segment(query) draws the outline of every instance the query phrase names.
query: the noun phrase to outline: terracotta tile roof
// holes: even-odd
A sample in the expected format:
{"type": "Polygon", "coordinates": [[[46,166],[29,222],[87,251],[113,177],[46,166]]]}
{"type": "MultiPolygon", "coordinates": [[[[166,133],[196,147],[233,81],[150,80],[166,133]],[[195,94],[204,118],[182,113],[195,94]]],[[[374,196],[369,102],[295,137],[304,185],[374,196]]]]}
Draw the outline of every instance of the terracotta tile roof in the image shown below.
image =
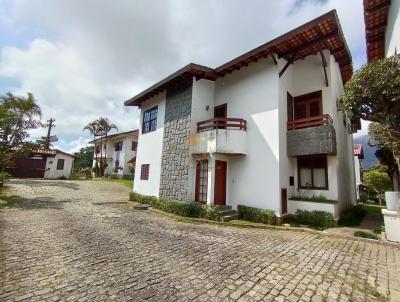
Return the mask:
{"type": "Polygon", "coordinates": [[[364,0],[364,17],[366,34],[367,52],[368,62],[370,62],[377,59],[381,59],[385,57],[385,33],[388,19],[388,15],[390,6],[390,0],[364,0]]]}
{"type": "Polygon", "coordinates": [[[137,163],[136,162],[136,156],[134,157],[128,161],[128,163],[133,164],[137,163]]]}
{"type": "Polygon", "coordinates": [[[215,80],[258,60],[270,56],[275,61],[276,59],[275,54],[280,58],[284,58],[291,63],[297,60],[305,58],[309,55],[316,54],[323,50],[328,49],[334,57],[340,68],[343,82],[346,83],[352,75],[352,59],[339,22],[336,10],[333,10],[291,31],[268,42],[214,69],[194,64],[190,64],[181,69],[125,102],[125,106],[139,106],[144,101],[168,88],[172,88],[184,84],[190,84],[194,77],[215,80]]]}

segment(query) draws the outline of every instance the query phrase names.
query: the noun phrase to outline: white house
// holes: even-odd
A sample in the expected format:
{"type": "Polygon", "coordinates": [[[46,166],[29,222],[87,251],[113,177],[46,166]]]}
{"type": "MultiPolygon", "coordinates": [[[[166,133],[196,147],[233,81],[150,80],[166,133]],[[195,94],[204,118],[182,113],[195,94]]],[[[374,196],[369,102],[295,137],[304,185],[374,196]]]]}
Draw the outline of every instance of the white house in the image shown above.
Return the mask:
{"type": "MultiPolygon", "coordinates": [[[[368,62],[387,57],[400,53],[400,0],[364,0],[364,15],[366,31],[367,50],[368,62]]],[[[397,173],[395,173],[394,182],[394,188],[397,192],[386,194],[386,199],[388,206],[388,210],[382,210],[384,217],[386,238],[391,241],[400,242],[400,210],[399,212],[400,203],[399,196],[400,196],[398,184],[399,182],[397,173]],[[388,195],[392,195],[392,202],[397,203],[397,207],[390,208],[389,204],[388,195]]]]}
{"type": "Polygon", "coordinates": [[[57,149],[53,150],[50,150],[55,152],[54,157],[47,157],[46,162],[46,168],[44,174],[44,178],[47,179],[71,178],[75,156],[57,149]]]}
{"type": "Polygon", "coordinates": [[[137,106],[141,108],[141,122],[137,155],[134,189],[138,193],[191,202],[195,201],[212,205],[225,205],[236,208],[238,204],[273,210],[279,216],[301,209],[330,211],[336,217],[345,209],[355,204],[356,199],[352,141],[353,126],[343,115],[339,107],[338,100],[343,93],[343,85],[352,75],[352,60],[335,11],[331,11],[214,69],[191,63],[125,102],[125,106],[137,106]],[[323,202],[293,201],[290,197],[305,198],[313,196],[321,196],[334,202],[323,202]]]}
{"type": "Polygon", "coordinates": [[[138,130],[129,131],[110,135],[102,141],[98,139],[92,142],[95,146],[93,165],[94,168],[97,159],[103,158],[107,160],[107,167],[105,173],[106,176],[113,175],[123,178],[133,178],[129,168],[129,164],[135,164],[136,158],[136,154],[138,143],[138,130]]]}

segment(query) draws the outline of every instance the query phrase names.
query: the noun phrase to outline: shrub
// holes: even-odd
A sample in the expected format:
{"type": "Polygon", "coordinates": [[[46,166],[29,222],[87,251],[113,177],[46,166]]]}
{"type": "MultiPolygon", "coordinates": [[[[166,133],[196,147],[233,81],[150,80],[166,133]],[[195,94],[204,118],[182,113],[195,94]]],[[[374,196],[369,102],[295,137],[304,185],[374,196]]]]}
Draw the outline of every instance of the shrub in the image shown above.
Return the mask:
{"type": "Polygon", "coordinates": [[[272,210],[261,209],[242,205],[238,205],[238,211],[240,220],[241,219],[248,220],[253,222],[257,222],[274,225],[277,224],[277,218],[275,214],[272,210]]]}
{"type": "Polygon", "coordinates": [[[357,237],[372,239],[378,240],[377,239],[379,238],[375,235],[367,232],[360,231],[356,231],[355,233],[354,231],[354,236],[357,237]]]}
{"type": "Polygon", "coordinates": [[[109,175],[108,178],[112,180],[117,180],[121,178],[117,175],[109,175]]]}
{"type": "Polygon", "coordinates": [[[336,225],[332,214],[324,211],[309,211],[297,210],[296,215],[297,215],[297,219],[296,219],[299,224],[303,224],[318,229],[325,229],[333,227],[336,225]]]}
{"type": "Polygon", "coordinates": [[[367,212],[366,211],[361,205],[356,205],[358,206],[355,206],[349,210],[343,213],[338,222],[339,226],[359,226],[364,218],[367,212]]]}
{"type": "Polygon", "coordinates": [[[299,195],[301,196],[293,196],[289,198],[289,200],[302,201],[316,202],[323,203],[333,203],[333,204],[337,203],[337,201],[328,199],[325,196],[321,195],[312,195],[311,197],[303,196],[299,195]]]}
{"type": "Polygon", "coordinates": [[[382,225],[376,225],[373,229],[373,233],[377,234],[381,234],[384,229],[384,226],[382,225]]]}
{"type": "Polygon", "coordinates": [[[160,210],[178,215],[186,217],[201,218],[218,221],[220,218],[219,211],[217,207],[211,207],[195,203],[188,203],[177,201],[168,200],[151,196],[147,196],[139,194],[135,192],[130,192],[130,200],[133,201],[144,204],[148,204],[154,208],[160,209],[160,210]]]}

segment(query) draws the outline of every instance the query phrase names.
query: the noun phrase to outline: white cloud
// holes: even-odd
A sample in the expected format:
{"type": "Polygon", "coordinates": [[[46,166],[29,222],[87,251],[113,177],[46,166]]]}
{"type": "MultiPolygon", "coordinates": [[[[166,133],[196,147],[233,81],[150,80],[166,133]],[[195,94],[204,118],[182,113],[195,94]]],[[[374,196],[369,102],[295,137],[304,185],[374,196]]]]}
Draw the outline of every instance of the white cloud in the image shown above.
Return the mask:
{"type": "MultiPolygon", "coordinates": [[[[122,102],[189,62],[194,62],[215,67],[279,35],[336,7],[347,40],[354,55],[357,66],[361,64],[365,50],[362,1],[332,0],[327,1],[311,0],[306,1],[290,0],[273,1],[257,0],[250,1],[234,0],[171,0],[167,1],[151,0],[119,0],[117,4],[108,0],[0,0],[6,5],[0,11],[4,26],[17,35],[21,32],[21,38],[33,37],[21,47],[2,47],[0,61],[0,75],[14,80],[19,84],[9,90],[18,93],[33,92],[42,107],[44,118],[55,117],[57,126],[53,132],[66,142],[59,145],[65,148],[72,148],[68,143],[90,135],[81,132],[85,124],[101,115],[109,117],[122,131],[138,127],[138,109],[124,107],[122,102]]],[[[40,131],[35,131],[34,135],[41,136],[40,131]]]]}

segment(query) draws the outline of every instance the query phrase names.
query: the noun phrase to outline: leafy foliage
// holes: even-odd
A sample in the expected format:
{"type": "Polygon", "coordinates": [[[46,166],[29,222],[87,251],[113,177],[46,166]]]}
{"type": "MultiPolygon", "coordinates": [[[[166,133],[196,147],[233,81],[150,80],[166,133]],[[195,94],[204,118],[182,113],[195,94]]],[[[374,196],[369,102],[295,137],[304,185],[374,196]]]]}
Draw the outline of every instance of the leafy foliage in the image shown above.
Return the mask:
{"type": "Polygon", "coordinates": [[[297,210],[296,215],[297,215],[296,220],[299,224],[302,224],[321,230],[333,227],[336,225],[332,214],[327,212],[321,211],[311,211],[297,210]]]}
{"type": "Polygon", "coordinates": [[[352,79],[347,82],[345,88],[345,93],[341,100],[341,105],[347,117],[352,120],[360,118],[374,122],[370,127],[369,131],[371,136],[385,146],[392,150],[396,159],[397,165],[400,166],[400,55],[395,55],[388,58],[374,61],[364,66],[353,75],[352,79]]]}
{"type": "Polygon", "coordinates": [[[74,167],[75,171],[81,171],[82,173],[82,169],[88,168],[91,169],[93,162],[94,146],[89,146],[82,148],[77,152],[74,153],[75,156],[78,157],[74,162],[74,167]]]}
{"type": "Polygon", "coordinates": [[[277,224],[277,218],[274,211],[270,210],[251,207],[242,205],[238,205],[238,208],[239,218],[242,219],[250,221],[274,225],[277,224]]]}
{"type": "Polygon", "coordinates": [[[219,213],[219,209],[216,207],[211,207],[203,205],[196,203],[188,203],[157,198],[152,196],[147,196],[139,194],[135,192],[130,192],[130,200],[133,201],[144,204],[148,204],[153,207],[161,210],[167,212],[186,217],[202,218],[212,220],[218,221],[220,218],[219,213]]]}
{"type": "Polygon", "coordinates": [[[364,172],[363,177],[363,183],[371,190],[377,193],[380,200],[381,202],[381,197],[384,192],[389,190],[392,188],[392,184],[388,174],[384,171],[376,169],[377,170],[373,170],[366,172],[364,172]]]}
{"type": "Polygon", "coordinates": [[[8,92],[6,95],[0,96],[0,171],[3,171],[10,163],[12,158],[18,154],[22,154],[34,146],[34,144],[26,141],[29,137],[29,130],[37,128],[41,126],[40,118],[41,116],[41,110],[39,106],[31,93],[24,97],[15,96],[8,92]]]}
{"type": "Polygon", "coordinates": [[[310,197],[301,195],[297,196],[293,196],[289,198],[289,200],[302,201],[308,201],[312,202],[323,203],[335,204],[338,202],[335,200],[331,200],[322,195],[314,195],[314,194],[310,197]]]}

